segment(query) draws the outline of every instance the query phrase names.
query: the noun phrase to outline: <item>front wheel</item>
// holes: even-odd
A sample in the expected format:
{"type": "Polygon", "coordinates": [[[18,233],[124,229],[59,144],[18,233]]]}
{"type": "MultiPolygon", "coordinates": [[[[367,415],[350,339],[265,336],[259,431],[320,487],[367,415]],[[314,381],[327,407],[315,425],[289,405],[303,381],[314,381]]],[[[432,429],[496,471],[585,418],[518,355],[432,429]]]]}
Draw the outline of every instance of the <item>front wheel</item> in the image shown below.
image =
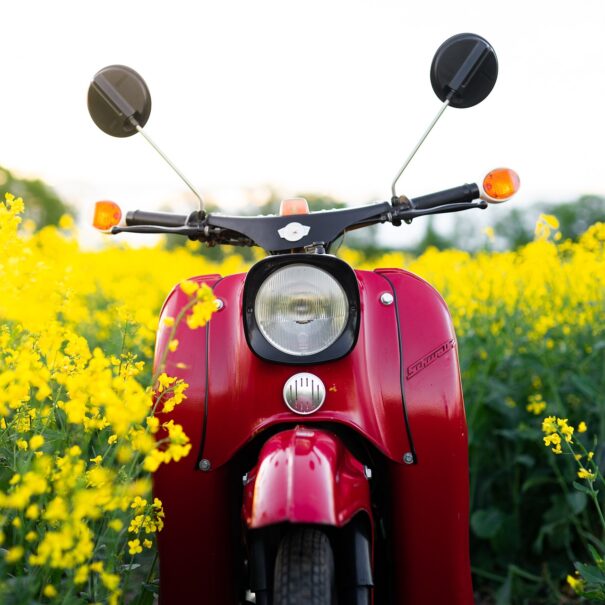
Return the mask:
{"type": "Polygon", "coordinates": [[[334,559],[330,542],[325,533],[318,529],[309,527],[293,527],[283,538],[279,547],[275,565],[274,588],[274,605],[335,605],[335,574],[334,559]]]}

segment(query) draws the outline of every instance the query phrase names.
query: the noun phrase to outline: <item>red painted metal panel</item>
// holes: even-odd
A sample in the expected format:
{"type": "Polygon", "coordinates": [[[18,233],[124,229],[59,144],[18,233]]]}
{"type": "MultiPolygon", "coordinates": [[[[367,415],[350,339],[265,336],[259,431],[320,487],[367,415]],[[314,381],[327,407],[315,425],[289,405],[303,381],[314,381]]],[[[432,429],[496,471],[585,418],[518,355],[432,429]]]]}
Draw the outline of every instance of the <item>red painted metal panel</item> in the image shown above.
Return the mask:
{"type": "MultiPolygon", "coordinates": [[[[206,602],[218,605],[234,605],[238,602],[233,579],[236,572],[234,551],[237,545],[232,542],[233,515],[238,515],[238,508],[231,506],[233,501],[232,486],[239,484],[228,465],[211,473],[200,473],[195,467],[203,422],[203,400],[205,389],[205,361],[204,330],[190,330],[184,323],[178,327],[176,337],[181,343],[183,354],[168,356],[166,370],[169,375],[184,378],[188,383],[187,397],[169,416],[182,425],[194,445],[190,454],[179,462],[160,466],[154,475],[154,494],[162,500],[166,516],[164,530],[158,534],[160,558],[160,605],[175,605],[206,602]],[[184,363],[186,367],[177,367],[178,362],[184,363]]],[[[175,317],[189,299],[179,288],[175,288],[164,305],[161,317],[175,317]]],[[[170,329],[160,326],[156,346],[156,365],[166,349],[170,329]]],[[[217,282],[218,275],[195,279],[210,284],[217,282]]],[[[161,421],[166,420],[166,415],[159,414],[161,421]]]]}
{"type": "Polygon", "coordinates": [[[258,464],[249,472],[244,492],[243,515],[248,528],[256,528],[284,522],[332,525],[340,527],[349,522],[357,512],[365,511],[371,520],[371,506],[368,482],[364,474],[363,465],[350,454],[338,437],[326,431],[299,426],[295,429],[284,431],[270,438],[265,444],[259,456],[258,464]]]}
{"type": "Polygon", "coordinates": [[[195,472],[191,464],[180,461],[159,468],[154,477],[155,493],[163,502],[165,514],[165,528],[157,535],[160,557],[160,605],[179,605],[187,603],[211,603],[215,605],[234,605],[239,603],[235,578],[239,576],[235,555],[237,543],[233,541],[233,519],[239,513],[232,505],[236,498],[232,491],[234,483],[230,476],[230,469],[226,466],[213,473],[195,472]]]}
{"type": "Polygon", "coordinates": [[[406,405],[418,463],[407,467],[390,463],[389,468],[389,482],[392,492],[393,527],[392,552],[397,572],[397,603],[439,605],[446,602],[452,605],[471,605],[473,601],[469,555],[469,501],[467,431],[453,326],[445,303],[431,286],[414,275],[398,270],[380,270],[382,274],[392,282],[396,291],[402,334],[406,405]]]}

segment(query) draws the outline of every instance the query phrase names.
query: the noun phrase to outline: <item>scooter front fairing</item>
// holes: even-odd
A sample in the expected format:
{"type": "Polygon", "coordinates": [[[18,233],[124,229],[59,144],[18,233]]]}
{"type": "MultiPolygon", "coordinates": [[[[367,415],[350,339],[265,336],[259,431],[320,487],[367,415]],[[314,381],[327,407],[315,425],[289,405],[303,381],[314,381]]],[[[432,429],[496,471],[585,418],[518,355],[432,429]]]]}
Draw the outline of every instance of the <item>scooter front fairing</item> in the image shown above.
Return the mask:
{"type": "MultiPolygon", "coordinates": [[[[201,590],[211,591],[215,603],[235,603],[232,586],[224,586],[218,578],[233,583],[233,569],[237,570],[239,518],[232,502],[241,503],[241,477],[258,463],[261,447],[275,434],[298,425],[341,428],[378,452],[385,469],[390,529],[386,542],[395,571],[393,575],[398,602],[415,603],[451,602],[468,605],[472,600],[468,551],[468,492],[466,428],[454,334],[446,304],[431,286],[409,272],[394,270],[356,271],[360,291],[361,319],[359,338],[353,350],[342,359],[312,366],[295,367],[266,362],[253,355],[246,342],[242,317],[243,275],[195,278],[210,284],[223,305],[205,329],[192,331],[184,324],[177,329],[178,353],[167,353],[167,373],[183,378],[189,385],[188,398],[174,410],[175,420],[183,425],[193,444],[190,456],[156,472],[155,491],[164,503],[167,524],[160,538],[162,604],[178,602],[173,593],[190,599],[201,590]],[[316,374],[326,385],[327,395],[323,407],[309,417],[296,415],[283,404],[282,389],[287,379],[300,370],[316,374]],[[182,572],[190,566],[198,570],[192,579],[182,572]],[[434,582],[435,569],[439,571],[440,582],[434,582]],[[222,586],[220,595],[212,589],[222,586]]],[[[177,287],[168,298],[162,316],[176,316],[188,297],[177,287]]],[[[168,344],[168,330],[159,328],[156,356],[161,358],[168,344]]]]}
{"type": "Polygon", "coordinates": [[[283,523],[317,524],[342,528],[355,515],[364,511],[371,520],[371,507],[369,485],[363,466],[348,450],[337,436],[325,430],[302,426],[283,431],[269,438],[262,447],[257,465],[245,476],[243,511],[244,521],[250,530],[283,523]]]}

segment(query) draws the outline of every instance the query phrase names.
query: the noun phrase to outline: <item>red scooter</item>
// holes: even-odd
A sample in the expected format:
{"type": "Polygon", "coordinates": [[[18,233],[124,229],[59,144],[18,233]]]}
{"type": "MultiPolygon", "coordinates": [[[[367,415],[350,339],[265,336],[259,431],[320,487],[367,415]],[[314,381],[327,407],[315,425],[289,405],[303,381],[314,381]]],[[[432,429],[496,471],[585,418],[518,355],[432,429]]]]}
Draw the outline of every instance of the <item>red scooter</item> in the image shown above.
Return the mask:
{"type": "MultiPolygon", "coordinates": [[[[159,326],[155,359],[167,359],[168,372],[190,384],[185,401],[172,412],[194,444],[189,457],[159,468],[154,477],[154,492],[163,502],[166,518],[160,537],[160,604],[367,605],[371,604],[468,605],[473,602],[468,543],[469,524],[467,432],[454,330],[444,299],[426,282],[403,269],[355,270],[329,252],[335,241],[347,231],[385,222],[398,226],[420,216],[478,208],[509,198],[519,187],[518,176],[508,169],[495,170],[486,177],[482,190],[474,183],[412,199],[395,194],[397,180],[446,106],[471,107],[490,93],[497,75],[497,61],[492,47],[478,35],[462,34],[447,40],[438,50],[431,67],[432,86],[444,105],[392,184],[392,200],[359,207],[310,213],[304,200],[285,200],[279,216],[230,216],[205,212],[200,195],[200,209],[188,215],[135,211],[101,226],[113,233],[173,233],[214,245],[259,246],[269,254],[246,274],[199,276],[192,280],[211,286],[220,308],[203,330],[178,326],[179,352],[168,352],[169,328],[159,326]]],[[[136,72],[123,66],[109,66],[96,74],[89,90],[89,108],[94,121],[106,133],[119,137],[141,132],[151,108],[148,88],[136,72]]],[[[176,287],[163,305],[162,316],[176,317],[190,298],[176,287]]]]}

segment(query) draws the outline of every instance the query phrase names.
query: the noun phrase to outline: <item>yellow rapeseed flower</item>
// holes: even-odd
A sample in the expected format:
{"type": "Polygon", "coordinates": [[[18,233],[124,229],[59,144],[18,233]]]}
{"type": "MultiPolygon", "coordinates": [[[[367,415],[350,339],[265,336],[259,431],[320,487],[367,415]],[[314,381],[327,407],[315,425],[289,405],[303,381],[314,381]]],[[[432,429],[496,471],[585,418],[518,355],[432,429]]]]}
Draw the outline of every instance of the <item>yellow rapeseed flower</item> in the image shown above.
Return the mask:
{"type": "Polygon", "coordinates": [[[199,284],[193,281],[189,280],[185,280],[180,283],[180,288],[187,296],[191,296],[196,293],[199,288],[199,284]]]}
{"type": "Polygon", "coordinates": [[[545,446],[555,446],[550,449],[556,454],[562,454],[561,441],[561,436],[557,433],[553,433],[548,435],[543,438],[545,446]]]}
{"type": "Polygon", "coordinates": [[[5,555],[5,561],[10,564],[10,563],[14,563],[20,560],[23,556],[25,551],[23,547],[19,545],[12,547],[8,549],[5,555]]]}
{"type": "Polygon", "coordinates": [[[135,555],[142,552],[143,548],[139,539],[138,538],[127,542],[129,543],[128,544],[129,548],[129,554],[134,555],[135,555]]]}
{"type": "Polygon", "coordinates": [[[120,532],[123,527],[123,522],[119,519],[113,519],[108,523],[108,527],[115,531],[116,532],[120,532]]]}
{"type": "Polygon", "coordinates": [[[591,472],[586,469],[582,467],[578,470],[577,475],[580,479],[585,479],[591,481],[592,481],[596,478],[596,474],[591,472]]]}
{"type": "Polygon", "coordinates": [[[546,409],[547,405],[543,400],[541,394],[535,394],[530,396],[528,400],[529,402],[527,406],[526,405],[526,410],[534,414],[535,415],[539,415],[546,409]]]}
{"type": "Polygon", "coordinates": [[[107,589],[111,591],[115,591],[119,585],[120,577],[116,574],[109,573],[104,571],[100,573],[100,578],[102,582],[107,589]]]}
{"type": "Polygon", "coordinates": [[[77,585],[85,583],[88,580],[89,570],[90,569],[88,565],[81,565],[76,569],[76,573],[74,575],[74,583],[77,585]]]}
{"type": "Polygon", "coordinates": [[[193,329],[204,326],[210,319],[212,315],[217,309],[215,301],[213,297],[211,299],[212,291],[206,286],[200,290],[200,292],[205,292],[204,288],[210,291],[210,296],[204,294],[204,297],[198,297],[200,300],[194,304],[191,310],[191,313],[187,315],[186,322],[189,328],[193,329]]]}
{"type": "Polygon", "coordinates": [[[59,226],[60,228],[65,230],[69,230],[73,229],[75,225],[74,220],[72,216],[67,214],[63,214],[60,218],[59,221],[59,226]]]}
{"type": "Polygon", "coordinates": [[[542,431],[547,434],[556,433],[557,429],[556,416],[549,416],[543,420],[542,425],[542,431]]]}
{"type": "Polygon", "coordinates": [[[568,424],[568,420],[566,419],[557,418],[557,424],[559,432],[560,432],[568,443],[572,443],[572,436],[574,432],[574,427],[568,424]]]}
{"type": "Polygon", "coordinates": [[[39,449],[44,443],[44,437],[41,435],[35,435],[30,439],[29,444],[29,446],[32,451],[35,450],[39,449]]]}
{"type": "Polygon", "coordinates": [[[584,587],[584,583],[582,580],[571,575],[567,575],[566,581],[572,589],[577,594],[582,594],[584,587]]]}
{"type": "Polygon", "coordinates": [[[493,227],[489,226],[488,226],[483,229],[483,232],[490,241],[493,241],[495,238],[495,232],[493,227]]]}
{"type": "Polygon", "coordinates": [[[157,392],[160,393],[164,392],[167,389],[177,380],[177,378],[168,376],[164,371],[158,378],[157,383],[157,392]]]}
{"type": "Polygon", "coordinates": [[[34,503],[30,505],[29,505],[25,512],[25,514],[26,518],[34,520],[38,518],[40,514],[40,509],[38,505],[39,504],[34,503]]]}

